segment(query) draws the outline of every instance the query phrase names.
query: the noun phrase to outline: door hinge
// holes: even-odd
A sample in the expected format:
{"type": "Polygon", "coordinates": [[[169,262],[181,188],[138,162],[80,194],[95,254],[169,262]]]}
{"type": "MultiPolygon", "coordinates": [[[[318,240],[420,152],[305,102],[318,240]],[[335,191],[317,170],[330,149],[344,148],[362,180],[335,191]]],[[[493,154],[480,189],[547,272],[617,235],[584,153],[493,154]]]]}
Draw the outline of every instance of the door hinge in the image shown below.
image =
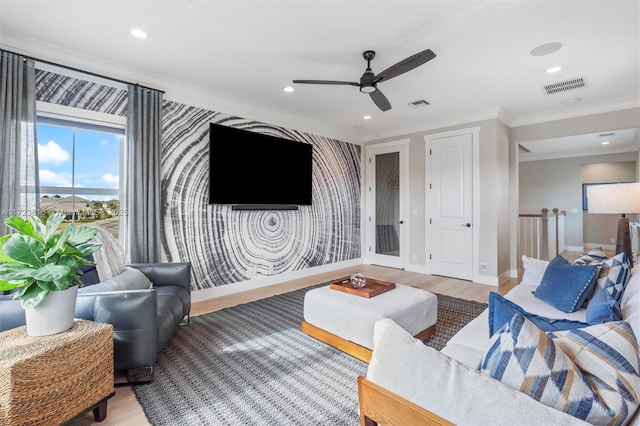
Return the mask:
{"type": "Polygon", "coordinates": [[[433,219],[429,218],[429,224],[432,224],[432,220],[433,219]]]}
{"type": "Polygon", "coordinates": [[[368,247],[368,251],[371,252],[371,247],[368,247]]]}
{"type": "Polygon", "coordinates": [[[433,255],[429,254],[429,259],[432,260],[432,256],[433,255]]]}
{"type": "Polygon", "coordinates": [[[429,149],[429,155],[432,155],[432,149],[429,149]]]}

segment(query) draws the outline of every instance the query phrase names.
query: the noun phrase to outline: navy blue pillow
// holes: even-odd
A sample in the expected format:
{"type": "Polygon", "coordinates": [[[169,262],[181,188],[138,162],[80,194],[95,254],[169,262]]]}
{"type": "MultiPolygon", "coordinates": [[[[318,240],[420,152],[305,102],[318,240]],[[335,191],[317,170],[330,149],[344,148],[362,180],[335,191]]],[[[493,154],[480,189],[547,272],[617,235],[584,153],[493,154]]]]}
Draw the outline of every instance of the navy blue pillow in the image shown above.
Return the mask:
{"type": "Polygon", "coordinates": [[[614,321],[618,321],[622,319],[621,309],[619,303],[607,289],[599,288],[594,294],[588,302],[586,313],[586,319],[589,324],[594,324],[614,321]]]}
{"type": "Polygon", "coordinates": [[[534,292],[534,296],[550,304],[562,312],[570,313],[579,309],[584,303],[593,291],[602,264],[575,265],[571,264],[561,256],[557,256],[550,261],[546,269],[540,284],[534,292]]]}
{"type": "Polygon", "coordinates": [[[521,314],[533,323],[544,332],[551,331],[571,330],[588,326],[589,324],[578,321],[563,319],[556,319],[548,318],[527,312],[520,306],[495,292],[491,292],[489,296],[489,301],[488,308],[489,316],[488,320],[490,338],[496,332],[500,330],[504,324],[508,324],[515,314],[521,314]]]}

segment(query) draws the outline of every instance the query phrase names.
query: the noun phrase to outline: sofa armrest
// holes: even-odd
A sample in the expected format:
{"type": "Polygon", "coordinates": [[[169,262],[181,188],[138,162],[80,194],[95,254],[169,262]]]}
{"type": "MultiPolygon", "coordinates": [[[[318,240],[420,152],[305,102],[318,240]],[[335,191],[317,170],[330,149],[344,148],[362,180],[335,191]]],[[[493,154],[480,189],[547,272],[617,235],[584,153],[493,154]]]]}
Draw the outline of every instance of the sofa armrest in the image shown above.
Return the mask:
{"type": "Polygon", "coordinates": [[[372,382],[362,376],[358,376],[358,390],[359,400],[360,422],[361,426],[371,426],[375,424],[406,425],[437,425],[446,426],[454,424],[442,418],[407,400],[372,382]]]}
{"type": "Polygon", "coordinates": [[[529,423],[562,425],[573,424],[587,424],[577,418],[542,404],[536,400],[476,370],[456,361],[415,339],[390,319],[383,319],[376,322],[374,329],[374,349],[366,378],[391,392],[455,424],[494,425],[511,425],[515,423],[529,423]]]}
{"type": "Polygon", "coordinates": [[[153,289],[113,291],[78,294],[75,317],[102,323],[107,323],[113,325],[114,351],[114,366],[115,370],[142,368],[152,367],[157,359],[158,345],[157,316],[157,291],[153,289]]]}
{"type": "Polygon", "coordinates": [[[170,285],[173,286],[181,286],[190,292],[191,270],[191,264],[188,262],[175,262],[171,263],[137,263],[126,265],[136,269],[137,269],[143,273],[152,281],[153,285],[157,287],[170,285]]]}

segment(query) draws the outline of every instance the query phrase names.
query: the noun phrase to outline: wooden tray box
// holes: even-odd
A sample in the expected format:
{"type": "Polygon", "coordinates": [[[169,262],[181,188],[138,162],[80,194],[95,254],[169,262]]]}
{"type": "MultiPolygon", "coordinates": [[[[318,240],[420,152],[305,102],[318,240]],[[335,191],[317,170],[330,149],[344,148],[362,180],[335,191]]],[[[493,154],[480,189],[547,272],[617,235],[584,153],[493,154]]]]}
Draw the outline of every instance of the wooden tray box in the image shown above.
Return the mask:
{"type": "Polygon", "coordinates": [[[371,278],[366,278],[366,283],[365,287],[358,289],[353,287],[348,277],[339,281],[336,281],[330,284],[331,289],[367,298],[371,298],[395,288],[395,283],[371,278]]]}

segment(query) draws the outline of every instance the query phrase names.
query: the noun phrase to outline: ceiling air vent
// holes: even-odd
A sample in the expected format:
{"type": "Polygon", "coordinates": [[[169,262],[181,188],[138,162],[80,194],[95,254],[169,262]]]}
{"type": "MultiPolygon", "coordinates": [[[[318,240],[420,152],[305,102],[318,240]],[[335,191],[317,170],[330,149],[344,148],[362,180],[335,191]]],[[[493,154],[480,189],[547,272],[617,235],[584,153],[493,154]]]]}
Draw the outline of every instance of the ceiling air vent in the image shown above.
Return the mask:
{"type": "Polygon", "coordinates": [[[582,77],[570,79],[568,80],[562,81],[547,85],[542,88],[545,95],[549,95],[568,91],[580,88],[587,87],[586,78],[582,77]]]}
{"type": "Polygon", "coordinates": [[[416,101],[410,102],[408,105],[414,108],[416,108],[430,105],[430,103],[428,101],[424,100],[418,100],[416,101]]]}
{"type": "Polygon", "coordinates": [[[616,133],[614,132],[611,132],[607,133],[602,133],[597,136],[601,137],[608,137],[615,136],[616,133]]]}

